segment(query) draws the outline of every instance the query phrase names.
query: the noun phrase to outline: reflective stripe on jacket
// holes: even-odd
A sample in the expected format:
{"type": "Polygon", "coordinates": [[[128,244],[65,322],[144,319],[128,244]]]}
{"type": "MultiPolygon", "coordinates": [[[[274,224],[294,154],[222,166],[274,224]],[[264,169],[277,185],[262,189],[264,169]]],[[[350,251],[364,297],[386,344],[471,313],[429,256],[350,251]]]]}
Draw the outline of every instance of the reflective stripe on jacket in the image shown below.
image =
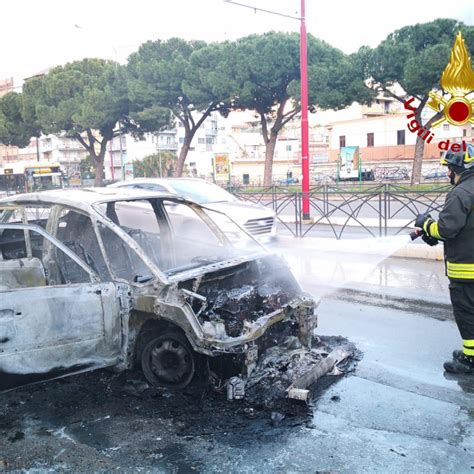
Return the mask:
{"type": "Polygon", "coordinates": [[[450,279],[464,281],[474,281],[474,170],[467,170],[462,176],[458,184],[448,193],[445,204],[439,215],[438,221],[428,221],[424,230],[428,235],[444,242],[444,247],[447,275],[450,279]]]}

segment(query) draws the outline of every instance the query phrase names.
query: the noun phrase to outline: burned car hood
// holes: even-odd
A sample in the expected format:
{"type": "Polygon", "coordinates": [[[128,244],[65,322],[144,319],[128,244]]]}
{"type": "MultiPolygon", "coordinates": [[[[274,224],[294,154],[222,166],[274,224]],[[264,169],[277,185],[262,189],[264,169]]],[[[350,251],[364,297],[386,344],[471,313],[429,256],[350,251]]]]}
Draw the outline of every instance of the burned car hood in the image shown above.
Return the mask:
{"type": "Polygon", "coordinates": [[[274,316],[284,311],[287,306],[304,295],[301,289],[284,260],[272,254],[266,254],[256,258],[247,258],[233,264],[212,269],[197,276],[191,276],[178,282],[178,287],[192,297],[190,303],[205,333],[222,338],[238,338],[253,331],[257,321],[263,322],[268,315],[274,316]]]}

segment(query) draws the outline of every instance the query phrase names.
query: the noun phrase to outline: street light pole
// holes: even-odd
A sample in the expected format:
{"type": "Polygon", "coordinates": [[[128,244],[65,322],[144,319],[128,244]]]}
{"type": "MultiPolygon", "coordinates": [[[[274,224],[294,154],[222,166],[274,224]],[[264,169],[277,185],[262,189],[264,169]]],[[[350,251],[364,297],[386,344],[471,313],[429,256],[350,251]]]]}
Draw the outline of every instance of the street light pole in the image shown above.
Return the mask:
{"type": "Polygon", "coordinates": [[[301,0],[301,10],[300,17],[297,17],[256,7],[231,0],[224,0],[224,2],[251,9],[257,11],[280,16],[300,21],[300,72],[301,94],[301,146],[302,168],[302,216],[305,220],[310,218],[310,210],[309,187],[310,182],[309,167],[309,137],[308,114],[308,77],[307,70],[308,66],[307,55],[307,33],[305,19],[305,0],[301,0]]]}
{"type": "Polygon", "coordinates": [[[303,219],[308,220],[310,216],[309,185],[310,178],[309,171],[309,136],[308,113],[308,78],[307,67],[308,63],[307,58],[307,35],[305,19],[305,0],[301,0],[300,44],[300,73],[301,95],[301,136],[302,170],[302,203],[303,219]]]}

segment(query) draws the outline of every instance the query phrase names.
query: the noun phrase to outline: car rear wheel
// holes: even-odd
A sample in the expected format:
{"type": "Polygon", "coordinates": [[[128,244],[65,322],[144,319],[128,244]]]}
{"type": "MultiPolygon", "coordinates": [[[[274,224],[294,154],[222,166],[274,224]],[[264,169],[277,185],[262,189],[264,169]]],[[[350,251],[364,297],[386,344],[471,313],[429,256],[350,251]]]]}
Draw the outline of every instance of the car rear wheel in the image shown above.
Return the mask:
{"type": "Polygon", "coordinates": [[[167,332],[149,341],[142,352],[141,363],[143,372],[148,381],[154,386],[159,387],[165,387],[178,389],[183,388],[191,382],[195,372],[195,358],[191,347],[185,336],[174,332],[167,332]]]}

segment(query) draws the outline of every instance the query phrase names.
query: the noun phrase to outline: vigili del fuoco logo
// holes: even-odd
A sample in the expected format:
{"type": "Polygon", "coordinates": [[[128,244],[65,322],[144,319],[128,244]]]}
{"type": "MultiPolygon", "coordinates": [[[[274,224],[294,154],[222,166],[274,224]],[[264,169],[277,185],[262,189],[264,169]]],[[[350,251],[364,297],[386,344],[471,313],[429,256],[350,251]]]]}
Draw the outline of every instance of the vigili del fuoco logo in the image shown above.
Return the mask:
{"type": "MultiPolygon", "coordinates": [[[[471,94],[474,90],[474,72],[472,68],[470,56],[460,32],[456,37],[451,53],[450,60],[442,74],[440,84],[445,94],[433,91],[428,94],[430,98],[426,105],[438,113],[442,112],[442,117],[433,123],[431,127],[436,127],[446,121],[455,126],[462,126],[468,123],[474,123],[474,98],[471,94]]],[[[411,119],[406,125],[411,132],[418,134],[427,144],[431,142],[435,134],[430,129],[424,128],[416,118],[416,109],[412,104],[415,99],[412,97],[404,102],[405,109],[411,112],[406,118],[411,119]]],[[[438,143],[440,149],[445,150],[449,149],[449,140],[438,143]]],[[[452,144],[456,146],[461,148],[461,144],[452,144]]],[[[462,147],[466,147],[464,141],[462,147]]],[[[454,149],[451,151],[461,151],[454,149]]]]}

